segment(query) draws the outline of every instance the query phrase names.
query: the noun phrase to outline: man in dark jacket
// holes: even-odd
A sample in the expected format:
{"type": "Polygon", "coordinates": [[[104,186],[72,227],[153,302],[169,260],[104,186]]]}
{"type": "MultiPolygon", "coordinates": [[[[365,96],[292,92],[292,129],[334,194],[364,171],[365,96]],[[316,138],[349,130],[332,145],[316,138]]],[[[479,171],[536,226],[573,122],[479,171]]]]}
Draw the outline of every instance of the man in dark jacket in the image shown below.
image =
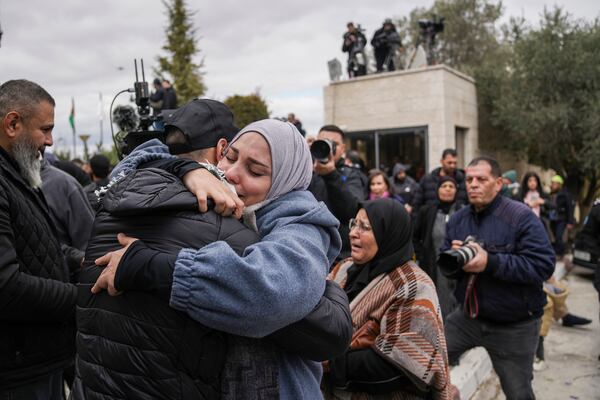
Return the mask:
{"type": "Polygon", "coordinates": [[[572,231],[575,223],[574,212],[574,204],[570,193],[564,186],[564,180],[560,175],[556,175],[551,178],[551,198],[555,208],[549,212],[550,227],[554,236],[554,241],[553,245],[558,258],[562,258],[565,253],[565,246],[563,238],[565,230],[572,231]]]}
{"type": "Polygon", "coordinates": [[[164,90],[163,110],[169,110],[177,108],[177,95],[175,89],[169,80],[165,79],[162,83],[162,86],[164,90]]]}
{"type": "Polygon", "coordinates": [[[150,163],[114,184],[102,195],[80,280],[82,284],[78,299],[77,368],[73,394],[75,399],[85,399],[101,393],[107,398],[148,396],[152,398],[219,398],[220,373],[224,366],[227,340],[224,334],[207,328],[170,307],[168,303],[173,277],[168,271],[154,271],[150,278],[141,271],[119,275],[116,286],[125,292],[122,296],[111,297],[105,292],[93,295],[90,290],[102,271],[93,261],[118,246],[117,233],[123,232],[141,239],[130,250],[143,259],[147,247],[170,253],[174,258],[164,260],[164,264],[172,267],[180,248],[198,248],[217,240],[226,240],[237,253],[258,240],[257,235],[235,219],[221,217],[214,212],[198,213],[197,199],[183,185],[180,178],[191,169],[183,159],[215,162],[237,131],[230,111],[221,103],[209,100],[194,100],[172,114],[165,127],[167,139],[171,152],[179,155],[182,159],[165,167],[161,161],[150,163]],[[124,385],[110,384],[118,381],[128,382],[124,385]],[[144,330],[142,338],[135,333],[144,330]],[[161,385],[154,383],[159,378],[161,385]]]}
{"type": "Polygon", "coordinates": [[[364,49],[367,42],[366,38],[359,28],[356,27],[352,21],[347,24],[347,31],[343,36],[343,42],[342,51],[348,53],[347,69],[349,78],[366,75],[367,72],[366,67],[366,58],[364,53],[364,49]]]}
{"type": "MultiPolygon", "coordinates": [[[[126,254],[132,261],[127,263],[127,268],[119,268],[114,281],[115,289],[124,290],[123,296],[111,297],[105,292],[92,296],[89,290],[100,274],[100,269],[88,261],[81,280],[88,285],[80,293],[78,320],[77,378],[74,390],[74,399],[82,399],[100,391],[106,396],[134,398],[143,393],[153,398],[219,398],[221,372],[226,364],[228,335],[206,327],[170,307],[168,303],[173,279],[172,270],[180,248],[199,248],[218,240],[225,240],[238,254],[258,239],[258,235],[234,218],[224,218],[213,211],[198,213],[197,199],[181,184],[181,178],[188,172],[198,167],[197,161],[217,162],[223,155],[223,151],[237,130],[233,125],[233,116],[226,106],[216,101],[196,99],[176,111],[166,123],[167,143],[171,152],[179,155],[180,160],[158,160],[147,163],[112,186],[102,199],[86,258],[92,261],[118,245],[115,233],[123,231],[142,240],[132,243],[126,254]],[[148,257],[153,257],[151,248],[170,253],[160,263],[165,269],[145,270],[143,266],[148,257]],[[139,330],[145,332],[141,338],[133,334],[139,330]],[[111,384],[123,380],[127,385],[111,384]],[[159,377],[161,385],[154,384],[159,377]]],[[[270,338],[283,348],[292,351],[304,348],[298,342],[306,344],[307,336],[294,336],[294,332],[306,335],[313,332],[309,325],[319,323],[317,316],[300,327],[289,325],[270,338]]],[[[251,369],[246,370],[247,377],[264,367],[258,355],[251,369]]],[[[315,346],[307,346],[313,355],[321,356],[315,346]]],[[[249,387],[263,378],[249,378],[249,387]]],[[[327,302],[324,307],[332,306],[335,302],[327,302]]],[[[320,317],[332,315],[324,312],[320,317]]]]}
{"type": "Polygon", "coordinates": [[[371,41],[371,44],[374,48],[376,63],[376,68],[377,72],[383,72],[385,67],[387,71],[392,71],[396,70],[394,60],[397,52],[401,47],[402,45],[400,37],[396,30],[396,28],[391,19],[387,18],[384,22],[382,27],[375,32],[371,41]]]}
{"type": "Polygon", "coordinates": [[[57,232],[57,237],[60,243],[68,263],[71,278],[71,282],[75,283],[89,238],[94,218],[94,214],[83,189],[76,179],[67,173],[51,165],[44,158],[41,169],[42,185],[41,189],[47,202],[50,214],[57,232]]]}
{"type": "Polygon", "coordinates": [[[453,149],[445,149],[442,154],[441,162],[441,166],[435,169],[421,179],[419,187],[414,196],[412,205],[413,212],[417,212],[420,206],[426,204],[434,204],[437,200],[437,189],[440,176],[450,176],[458,183],[457,204],[466,204],[467,198],[464,175],[462,171],[457,169],[457,152],[453,149]]]}
{"type": "Polygon", "coordinates": [[[63,385],[63,370],[73,362],[74,339],[74,316],[76,296],[75,287],[68,283],[69,275],[45,200],[41,192],[40,155],[44,148],[52,145],[52,130],[54,126],[54,100],[45,90],[35,83],[24,80],[11,80],[0,86],[0,115],[2,122],[0,129],[0,386],[0,398],[31,399],[62,399],[63,385]]]}
{"type": "Polygon", "coordinates": [[[547,300],[541,285],[553,274],[555,261],[554,253],[542,223],[526,205],[509,199],[501,195],[502,181],[500,168],[496,160],[485,157],[473,159],[466,170],[467,189],[470,205],[456,212],[449,220],[443,251],[460,248],[468,236],[475,237],[478,243],[472,242],[467,245],[477,254],[463,265],[459,264],[453,268],[440,257],[438,262],[442,271],[451,269],[458,281],[455,293],[457,300],[464,305],[449,315],[446,322],[446,336],[449,360],[454,365],[463,352],[477,346],[483,346],[488,352],[507,399],[535,399],[531,383],[533,376],[533,362],[540,329],[540,318],[547,300]]]}
{"type": "MultiPolygon", "coordinates": [[[[600,254],[600,198],[595,200],[595,201],[588,215],[585,219],[583,228],[578,235],[578,240],[582,241],[586,244],[586,248],[593,249],[593,253],[597,255],[600,254]]],[[[596,264],[594,286],[598,293],[598,297],[600,302],[600,260],[596,260],[596,264]]]]}
{"type": "Polygon", "coordinates": [[[101,154],[95,154],[90,160],[90,167],[92,171],[92,183],[84,187],[84,191],[93,210],[95,211],[99,208],[98,197],[95,192],[102,187],[107,186],[109,182],[110,164],[110,160],[105,156],[101,154]]]}
{"type": "Polygon", "coordinates": [[[359,169],[345,165],[343,156],[346,150],[344,142],[344,132],[338,127],[334,125],[325,125],[320,129],[317,139],[329,141],[332,145],[332,152],[327,162],[315,161],[313,176],[308,190],[312,192],[317,200],[325,202],[329,209],[340,222],[340,234],[342,238],[342,249],[339,257],[343,259],[349,256],[350,250],[348,221],[355,217],[358,207],[358,203],[366,199],[368,194],[368,180],[359,169]]]}

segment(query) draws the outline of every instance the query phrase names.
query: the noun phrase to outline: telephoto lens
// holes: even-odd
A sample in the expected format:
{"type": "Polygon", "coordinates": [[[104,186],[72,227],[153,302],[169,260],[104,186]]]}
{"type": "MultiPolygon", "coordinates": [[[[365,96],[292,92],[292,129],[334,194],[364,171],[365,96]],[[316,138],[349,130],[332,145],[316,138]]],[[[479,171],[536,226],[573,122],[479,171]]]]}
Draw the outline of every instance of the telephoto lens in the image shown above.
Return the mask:
{"type": "Polygon", "coordinates": [[[477,253],[476,249],[468,245],[466,241],[464,245],[457,249],[450,249],[440,254],[437,262],[441,271],[447,278],[456,279],[458,278],[460,272],[466,263],[468,263],[477,253]]]}
{"type": "Polygon", "coordinates": [[[327,163],[330,155],[334,153],[335,149],[332,142],[328,140],[317,140],[312,143],[310,148],[311,154],[314,159],[322,163],[327,163]]]}

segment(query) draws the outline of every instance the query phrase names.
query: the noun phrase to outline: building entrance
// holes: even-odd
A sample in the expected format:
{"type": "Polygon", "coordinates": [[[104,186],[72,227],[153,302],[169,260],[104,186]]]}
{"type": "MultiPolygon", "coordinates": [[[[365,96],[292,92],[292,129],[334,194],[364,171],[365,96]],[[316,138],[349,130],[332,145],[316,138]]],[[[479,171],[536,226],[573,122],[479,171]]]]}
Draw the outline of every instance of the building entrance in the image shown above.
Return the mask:
{"type": "Polygon", "coordinates": [[[346,148],[357,150],[369,169],[378,168],[390,175],[393,167],[398,162],[408,166],[408,174],[418,180],[428,170],[427,149],[427,136],[428,129],[426,125],[421,127],[378,130],[346,133],[346,148]]]}

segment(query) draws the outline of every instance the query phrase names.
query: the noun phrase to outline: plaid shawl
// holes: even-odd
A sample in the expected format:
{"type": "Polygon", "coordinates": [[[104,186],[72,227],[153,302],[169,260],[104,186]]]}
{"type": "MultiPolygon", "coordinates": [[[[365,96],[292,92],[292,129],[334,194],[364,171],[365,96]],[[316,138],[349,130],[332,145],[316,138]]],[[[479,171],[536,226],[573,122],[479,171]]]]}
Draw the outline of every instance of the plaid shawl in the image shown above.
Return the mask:
{"type": "MultiPolygon", "coordinates": [[[[410,261],[387,274],[383,274],[374,279],[350,304],[355,331],[372,318],[380,322],[380,333],[374,344],[374,350],[388,361],[411,374],[432,389],[434,400],[450,400],[450,380],[443,322],[435,287],[429,276],[413,262],[410,261]]],[[[348,268],[353,265],[351,260],[346,260],[338,265],[328,277],[343,286],[346,281],[348,268]]],[[[383,398],[363,393],[352,393],[350,397],[339,392],[338,398],[346,398],[354,400],[383,398]]],[[[401,400],[416,398],[412,393],[396,392],[385,396],[386,399],[401,400]]]]}

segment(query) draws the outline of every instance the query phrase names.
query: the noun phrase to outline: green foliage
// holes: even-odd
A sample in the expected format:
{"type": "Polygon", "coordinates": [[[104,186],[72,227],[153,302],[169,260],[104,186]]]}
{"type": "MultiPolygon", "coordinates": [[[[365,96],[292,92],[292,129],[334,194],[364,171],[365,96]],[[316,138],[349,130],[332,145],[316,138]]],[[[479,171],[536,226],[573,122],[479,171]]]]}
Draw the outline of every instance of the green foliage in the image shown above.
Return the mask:
{"type": "Polygon", "coordinates": [[[591,23],[575,20],[558,7],[551,11],[545,10],[539,28],[535,29],[525,26],[522,21],[512,21],[506,31],[505,45],[510,47],[506,58],[498,63],[483,63],[476,74],[481,115],[487,125],[479,127],[485,137],[496,136],[502,139],[486,141],[487,147],[510,151],[546,168],[551,168],[563,175],[578,179],[574,189],[580,193],[580,201],[586,206],[593,198],[599,171],[597,161],[600,157],[600,27],[598,21],[591,23]]]}
{"type": "Polygon", "coordinates": [[[259,93],[254,93],[246,96],[238,95],[232,95],[223,102],[233,111],[235,123],[240,129],[252,122],[263,119],[269,118],[269,111],[266,103],[259,93]]]}
{"type": "Polygon", "coordinates": [[[166,43],[162,48],[168,55],[158,57],[159,66],[156,72],[160,75],[167,74],[171,77],[178,96],[178,103],[182,104],[194,98],[202,96],[206,90],[201,69],[203,65],[203,59],[198,64],[194,60],[199,52],[196,41],[196,31],[191,20],[194,13],[187,10],[185,0],[169,0],[163,2],[167,9],[169,24],[166,30],[166,43]]]}

